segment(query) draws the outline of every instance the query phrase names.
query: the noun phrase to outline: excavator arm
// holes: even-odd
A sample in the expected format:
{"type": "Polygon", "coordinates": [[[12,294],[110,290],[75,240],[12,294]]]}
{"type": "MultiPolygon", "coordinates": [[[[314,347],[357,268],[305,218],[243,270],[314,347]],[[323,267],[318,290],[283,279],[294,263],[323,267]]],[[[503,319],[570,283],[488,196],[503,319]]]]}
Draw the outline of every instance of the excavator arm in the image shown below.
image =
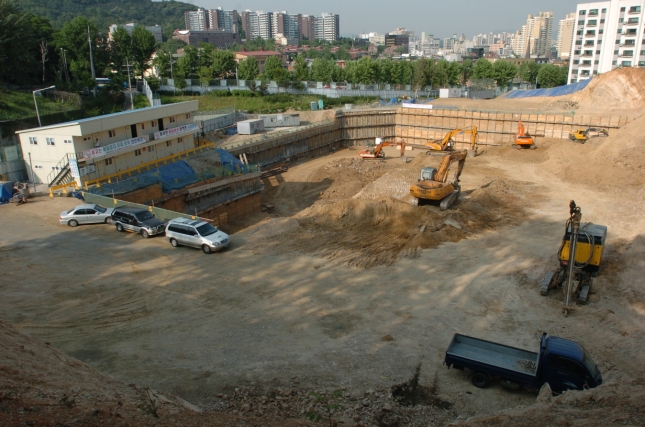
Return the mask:
{"type": "Polygon", "coordinates": [[[475,153],[477,149],[478,134],[477,127],[474,126],[470,129],[455,129],[447,132],[441,142],[430,142],[425,145],[428,150],[443,151],[447,151],[450,143],[455,136],[462,133],[471,135],[471,148],[475,153]]]}
{"type": "Polygon", "coordinates": [[[460,175],[463,169],[468,152],[467,150],[460,150],[447,155],[443,158],[441,163],[436,173],[434,180],[440,182],[446,182],[450,166],[454,161],[458,161],[458,168],[454,176],[454,182],[458,184],[460,175]]]}

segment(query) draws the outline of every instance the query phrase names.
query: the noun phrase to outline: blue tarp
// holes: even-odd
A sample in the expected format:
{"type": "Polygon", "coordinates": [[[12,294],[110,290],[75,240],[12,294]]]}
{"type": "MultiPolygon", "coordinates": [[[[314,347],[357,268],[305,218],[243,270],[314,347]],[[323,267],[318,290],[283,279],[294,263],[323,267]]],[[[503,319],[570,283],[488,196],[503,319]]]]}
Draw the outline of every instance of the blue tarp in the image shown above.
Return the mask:
{"type": "Polygon", "coordinates": [[[94,194],[112,195],[123,194],[161,182],[163,192],[168,193],[183,188],[200,180],[194,170],[184,161],[178,161],[150,171],[139,174],[132,178],[109,184],[102,185],[101,188],[93,188],[89,191],[94,194]]]}
{"type": "Polygon", "coordinates": [[[228,170],[237,173],[244,172],[248,172],[248,167],[241,162],[241,161],[231,154],[224,149],[216,148],[217,153],[219,157],[223,167],[228,170]]]}
{"type": "Polygon", "coordinates": [[[10,200],[12,196],[12,192],[14,184],[14,182],[10,181],[3,181],[5,182],[0,181],[0,204],[8,203],[10,200]]]}
{"type": "Polygon", "coordinates": [[[504,97],[514,99],[532,97],[547,97],[568,95],[579,91],[585,88],[592,79],[588,79],[572,84],[546,89],[524,90],[513,90],[504,97]]]}

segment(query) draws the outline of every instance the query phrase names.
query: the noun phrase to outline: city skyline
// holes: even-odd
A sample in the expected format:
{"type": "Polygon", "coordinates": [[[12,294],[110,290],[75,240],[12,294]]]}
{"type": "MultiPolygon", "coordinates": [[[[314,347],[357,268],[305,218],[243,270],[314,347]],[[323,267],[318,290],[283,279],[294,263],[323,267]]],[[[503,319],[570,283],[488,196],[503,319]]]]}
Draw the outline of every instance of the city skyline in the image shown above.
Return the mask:
{"type": "Polygon", "coordinates": [[[537,15],[542,11],[553,11],[555,23],[564,18],[567,14],[576,10],[579,0],[544,0],[538,3],[526,1],[500,0],[491,0],[484,2],[473,0],[462,0],[448,2],[413,0],[403,3],[397,3],[397,7],[385,10],[393,4],[384,0],[373,0],[369,3],[329,0],[324,3],[292,0],[183,0],[186,2],[203,8],[214,9],[220,6],[227,10],[235,9],[241,12],[247,9],[277,12],[285,10],[290,13],[317,14],[324,12],[332,12],[340,15],[341,36],[355,35],[372,32],[387,33],[401,26],[418,33],[423,31],[441,38],[449,37],[453,34],[465,34],[468,39],[479,33],[515,32],[524,25],[529,14],[537,15]]]}

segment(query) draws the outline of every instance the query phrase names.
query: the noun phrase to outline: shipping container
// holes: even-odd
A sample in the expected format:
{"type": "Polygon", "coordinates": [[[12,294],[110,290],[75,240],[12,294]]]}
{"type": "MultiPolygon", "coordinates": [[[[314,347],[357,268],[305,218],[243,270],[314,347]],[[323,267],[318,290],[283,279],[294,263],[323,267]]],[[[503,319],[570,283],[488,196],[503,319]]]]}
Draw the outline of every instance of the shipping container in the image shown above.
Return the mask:
{"type": "Polygon", "coordinates": [[[237,123],[238,134],[247,135],[251,135],[263,132],[264,130],[264,120],[260,119],[253,119],[249,120],[241,121],[237,123]]]}

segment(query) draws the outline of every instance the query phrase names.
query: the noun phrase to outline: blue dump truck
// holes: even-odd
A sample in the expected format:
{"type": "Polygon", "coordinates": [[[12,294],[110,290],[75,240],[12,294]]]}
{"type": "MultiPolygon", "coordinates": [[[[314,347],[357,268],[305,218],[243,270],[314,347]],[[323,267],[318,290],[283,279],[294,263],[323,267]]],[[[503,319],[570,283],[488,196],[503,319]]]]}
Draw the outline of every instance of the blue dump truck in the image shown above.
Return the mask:
{"type": "Polygon", "coordinates": [[[537,390],[545,383],[549,383],[553,392],[561,392],[567,390],[579,390],[596,387],[602,383],[602,376],[597,366],[585,349],[578,343],[544,333],[541,338],[540,351],[536,353],[459,334],[455,334],[445,356],[444,364],[459,370],[466,368],[470,371],[473,385],[480,388],[486,388],[494,378],[499,378],[502,387],[509,390],[516,390],[523,386],[532,390],[537,390]]]}

